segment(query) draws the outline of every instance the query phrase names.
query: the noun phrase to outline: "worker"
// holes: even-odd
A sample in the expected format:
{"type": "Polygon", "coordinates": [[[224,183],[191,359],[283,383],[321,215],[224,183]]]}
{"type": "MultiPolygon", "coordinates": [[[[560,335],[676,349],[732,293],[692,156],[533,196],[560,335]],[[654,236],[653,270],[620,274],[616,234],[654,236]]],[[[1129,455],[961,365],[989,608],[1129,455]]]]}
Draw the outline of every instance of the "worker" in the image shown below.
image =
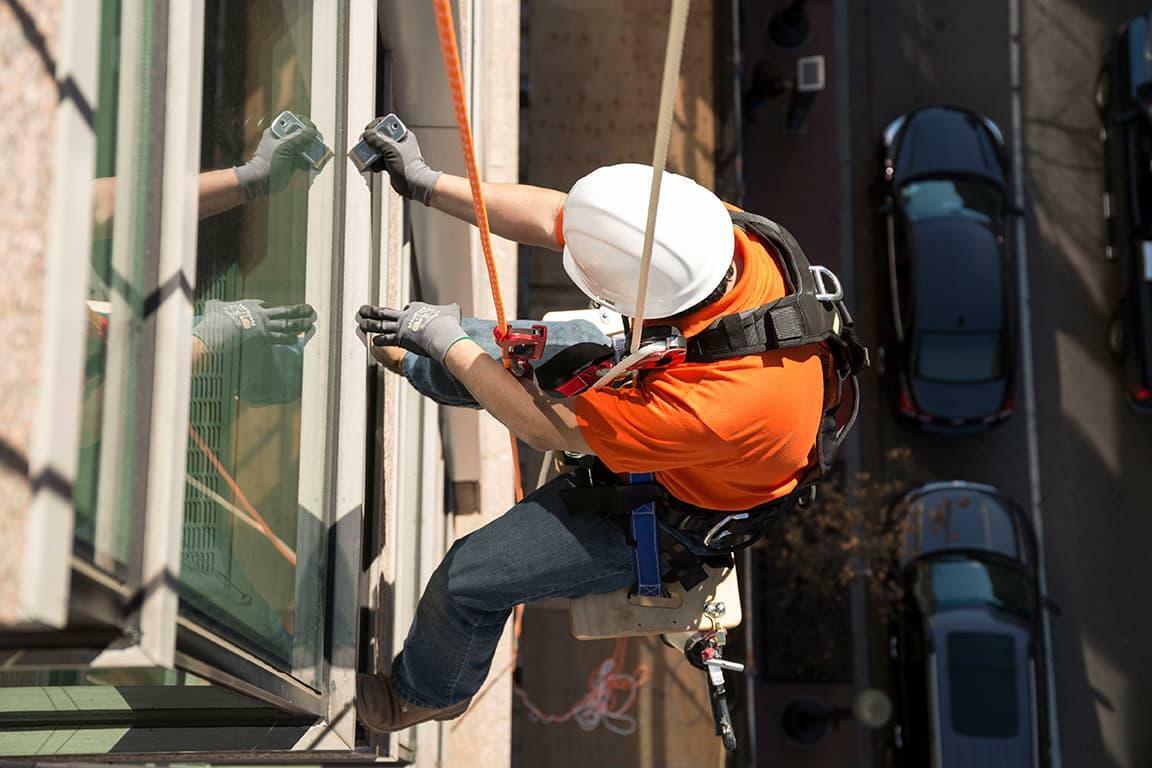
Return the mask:
{"type": "MultiPolygon", "coordinates": [[[[375,359],[439,402],[482,407],[533,448],[596,455],[603,472],[561,474],[482,528],[454,543],[428,582],[407,637],[388,674],[360,674],[357,680],[357,707],[364,724],[377,731],[395,731],[429,719],[446,720],[461,715],[484,682],[505,623],[516,605],[547,597],[572,598],[626,588],[634,582],[634,551],[615,515],[596,514],[580,500],[604,499],[604,493],[580,496],[589,479],[610,497],[629,498],[608,479],[619,473],[654,473],[662,519],[706,521],[709,528],[729,513],[753,510],[758,525],[797,502],[797,492],[810,474],[825,405],[827,345],[813,344],[721,357],[646,371],[623,387],[605,386],[565,400],[548,397],[531,378],[515,378],[503,367],[489,324],[463,317],[457,304],[434,305],[416,301],[401,309],[364,305],[356,316],[375,359]]],[[[733,223],[731,212],[714,194],[687,177],[665,172],[662,182],[644,313],[692,344],[715,333],[716,320],[763,307],[787,294],[779,250],[733,223]]],[[[483,191],[493,232],[505,238],[563,253],[564,271],[591,301],[632,318],[635,314],[652,168],[633,163],[599,168],[576,182],[568,193],[518,184],[485,183],[483,191]]],[[[398,194],[474,224],[469,181],[428,167],[412,131],[397,141],[368,130],[362,138],[382,152],[381,166],[398,194]]],[[[544,352],[544,366],[568,345],[610,343],[594,325],[576,323],[549,327],[564,338],[544,352]]],[[[699,539],[700,524],[682,526],[699,539]]]]}

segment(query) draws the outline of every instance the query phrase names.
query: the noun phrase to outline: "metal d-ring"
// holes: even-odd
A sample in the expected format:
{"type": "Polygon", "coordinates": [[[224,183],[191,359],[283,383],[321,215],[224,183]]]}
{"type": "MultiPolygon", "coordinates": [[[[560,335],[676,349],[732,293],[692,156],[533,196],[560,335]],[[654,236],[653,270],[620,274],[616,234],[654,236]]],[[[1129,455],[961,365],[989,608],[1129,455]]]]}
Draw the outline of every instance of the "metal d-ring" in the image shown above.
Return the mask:
{"type": "Polygon", "coordinates": [[[712,549],[712,544],[729,535],[731,532],[724,529],[729,522],[746,519],[750,516],[747,512],[728,515],[710,529],[703,538],[703,546],[708,549],[712,549]]]}
{"type": "Polygon", "coordinates": [[[833,302],[837,302],[843,299],[843,288],[837,276],[829,269],[823,266],[817,265],[810,265],[810,269],[817,288],[816,297],[818,301],[833,302]],[[829,292],[824,281],[826,276],[830,280],[834,286],[834,291],[829,292]]]}

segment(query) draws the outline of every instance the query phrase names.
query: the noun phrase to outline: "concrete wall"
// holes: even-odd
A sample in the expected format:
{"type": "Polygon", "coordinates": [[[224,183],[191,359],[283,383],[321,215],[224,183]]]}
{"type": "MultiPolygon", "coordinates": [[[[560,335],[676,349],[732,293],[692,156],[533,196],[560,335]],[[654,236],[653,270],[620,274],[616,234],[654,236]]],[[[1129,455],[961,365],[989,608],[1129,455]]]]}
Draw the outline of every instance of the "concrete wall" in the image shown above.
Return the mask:
{"type": "MultiPolygon", "coordinates": [[[[0,185],[0,314],[3,333],[0,337],[0,462],[0,623],[14,620],[22,561],[25,517],[31,502],[28,467],[39,380],[47,222],[51,205],[53,113],[60,95],[54,75],[60,32],[60,0],[8,0],[0,5],[0,116],[0,165],[8,182],[0,185]]],[[[77,354],[83,354],[83,340],[77,339],[77,354]]]]}
{"type": "MultiPolygon", "coordinates": [[[[456,6],[457,34],[470,105],[470,116],[481,178],[487,181],[514,182],[519,179],[518,147],[519,36],[520,0],[458,0],[456,6]]],[[[434,21],[432,3],[412,3],[405,0],[381,0],[381,29],[386,46],[392,51],[394,93],[397,113],[418,136],[424,156],[433,167],[459,175],[467,175],[434,21]]],[[[511,451],[507,430],[487,414],[442,407],[449,478],[456,486],[452,536],[463,536],[505,512],[513,504],[511,451]]],[[[412,236],[419,257],[420,279],[428,301],[458,301],[466,314],[493,318],[495,314],[477,229],[430,209],[411,203],[412,236]]],[[[508,766],[511,759],[511,641],[507,632],[497,651],[488,684],[464,718],[441,726],[440,755],[430,754],[434,739],[417,735],[417,765],[469,766],[508,766]]],[[[493,247],[507,315],[516,318],[516,245],[494,237],[493,247]]],[[[427,732],[439,726],[421,726],[427,732]]]]}
{"type": "MultiPolygon", "coordinates": [[[[520,0],[473,0],[460,6],[470,5],[473,45],[467,66],[471,71],[472,115],[481,179],[494,182],[518,182],[518,124],[520,0]]],[[[445,766],[508,766],[511,762],[512,660],[510,632],[508,626],[496,653],[484,695],[475,701],[466,719],[449,725],[445,766]]],[[[508,429],[484,413],[477,420],[480,474],[478,516],[460,508],[454,519],[456,536],[463,536],[502,514],[514,503],[512,484],[512,460],[508,429]]],[[[516,318],[517,246],[513,243],[493,236],[492,244],[507,317],[516,318]]],[[[473,282],[472,301],[478,315],[494,317],[495,313],[483,260],[478,230],[470,227],[473,282]]]]}

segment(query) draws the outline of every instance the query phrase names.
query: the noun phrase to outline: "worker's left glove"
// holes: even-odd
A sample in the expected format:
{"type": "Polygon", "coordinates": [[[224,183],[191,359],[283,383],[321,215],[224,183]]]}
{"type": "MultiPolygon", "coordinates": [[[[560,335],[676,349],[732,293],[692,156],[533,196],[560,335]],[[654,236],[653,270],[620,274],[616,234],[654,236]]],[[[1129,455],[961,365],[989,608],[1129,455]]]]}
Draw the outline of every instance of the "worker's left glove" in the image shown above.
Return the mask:
{"type": "Polygon", "coordinates": [[[305,127],[280,138],[275,137],[269,128],[264,131],[254,154],[246,163],[237,166],[233,169],[248,200],[278,192],[286,187],[295,171],[308,169],[308,164],[302,153],[319,133],[315,126],[307,117],[298,116],[305,127]]]}
{"type": "Polygon", "coordinates": [[[357,314],[357,323],[360,330],[367,334],[373,334],[372,343],[379,346],[398,346],[410,351],[442,362],[450,348],[458,341],[469,338],[461,324],[461,311],[458,304],[436,305],[413,301],[402,310],[366,305],[361,307],[357,314]]]}

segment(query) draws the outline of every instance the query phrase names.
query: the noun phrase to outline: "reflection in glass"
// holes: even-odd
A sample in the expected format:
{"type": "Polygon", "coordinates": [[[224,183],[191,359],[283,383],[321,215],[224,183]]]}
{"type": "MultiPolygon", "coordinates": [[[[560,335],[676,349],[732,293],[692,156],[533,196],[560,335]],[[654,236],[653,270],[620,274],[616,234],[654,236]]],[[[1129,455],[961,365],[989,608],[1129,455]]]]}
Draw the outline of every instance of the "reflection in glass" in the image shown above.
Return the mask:
{"type": "MultiPolygon", "coordinates": [[[[120,0],[106,0],[101,7],[98,92],[93,119],[96,154],[94,176],[93,228],[86,308],[87,317],[80,450],[73,496],[76,512],[75,536],[77,553],[89,560],[95,559],[97,542],[96,509],[104,413],[103,407],[112,278],[112,248],[111,225],[114,190],[113,178],[116,161],[117,106],[120,78],[120,0]]],[[[125,516],[110,537],[101,541],[104,564],[114,567],[125,562],[129,539],[125,516]]]]}
{"type": "MultiPolygon", "coordinates": [[[[184,613],[284,669],[319,667],[321,633],[324,529],[299,503],[301,402],[303,351],[313,332],[314,311],[305,293],[309,185],[315,173],[296,161],[299,150],[270,145],[277,137],[268,129],[284,110],[291,110],[305,126],[310,109],[312,9],[308,1],[265,0],[236,4],[218,0],[206,3],[201,168],[206,170],[241,165],[263,153],[271,165],[250,164],[235,175],[246,184],[245,205],[201,221],[198,238],[195,338],[181,575],[184,613]],[[254,183],[250,178],[257,167],[270,171],[254,183]]],[[[317,685],[314,675],[304,681],[317,685]]]]}
{"type": "Polygon", "coordinates": [[[930,179],[906,183],[900,190],[901,200],[907,218],[913,222],[948,217],[962,217],[990,224],[998,222],[1001,215],[1003,204],[1003,194],[995,187],[984,182],[956,180],[930,179]]]}
{"type": "Polygon", "coordinates": [[[917,360],[917,375],[923,378],[934,381],[953,383],[969,383],[995,380],[1003,375],[1003,355],[1001,333],[923,333],[920,338],[917,360]]]}

